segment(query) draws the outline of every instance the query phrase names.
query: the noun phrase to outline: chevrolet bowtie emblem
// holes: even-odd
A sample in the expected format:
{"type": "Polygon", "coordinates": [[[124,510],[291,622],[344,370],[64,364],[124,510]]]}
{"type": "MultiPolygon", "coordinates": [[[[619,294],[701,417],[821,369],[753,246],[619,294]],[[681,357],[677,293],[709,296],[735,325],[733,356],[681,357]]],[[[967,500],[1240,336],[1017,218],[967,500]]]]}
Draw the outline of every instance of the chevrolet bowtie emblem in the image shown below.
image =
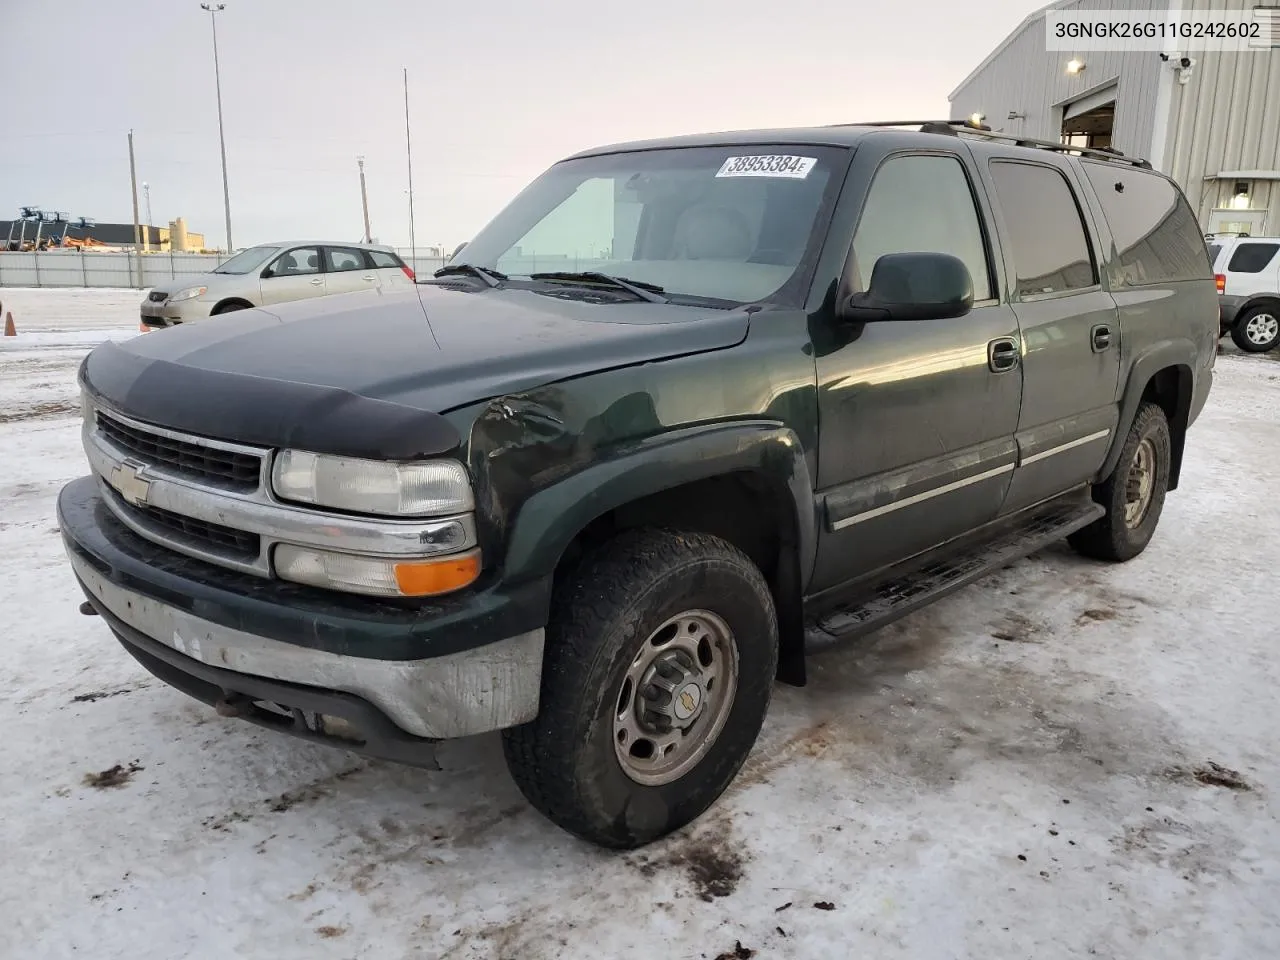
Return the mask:
{"type": "Polygon", "coordinates": [[[127,460],[112,471],[110,479],[111,486],[129,503],[135,505],[145,505],[147,501],[150,482],[143,477],[144,464],[131,460],[127,460]]]}
{"type": "Polygon", "coordinates": [[[687,713],[692,713],[696,706],[696,700],[687,690],[681,692],[679,696],[682,705],[687,713]]]}

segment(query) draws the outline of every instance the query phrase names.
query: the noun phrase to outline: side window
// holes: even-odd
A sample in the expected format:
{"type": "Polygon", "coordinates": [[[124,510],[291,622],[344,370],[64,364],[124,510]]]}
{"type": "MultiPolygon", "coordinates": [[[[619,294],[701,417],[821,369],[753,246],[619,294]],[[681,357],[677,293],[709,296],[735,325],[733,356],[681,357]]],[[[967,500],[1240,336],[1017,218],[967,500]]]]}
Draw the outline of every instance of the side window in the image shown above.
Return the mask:
{"type": "Polygon", "coordinates": [[[272,277],[282,277],[315,274],[320,272],[319,253],[317,247],[294,249],[283,254],[271,265],[272,277]]]}
{"type": "Polygon", "coordinates": [[[1190,279],[1207,279],[1213,274],[1205,252],[1201,228],[1188,204],[1171,182],[1158,174],[1106,162],[1084,161],[1082,165],[1098,196],[1117,248],[1124,284],[1135,286],[1190,279]]]}
{"type": "Polygon", "coordinates": [[[982,229],[967,175],[958,158],[942,156],[900,156],[889,159],[878,169],[869,191],[853,243],[857,288],[865,289],[877,260],[886,254],[914,252],[945,253],[958,257],[968,268],[972,279],[975,302],[993,297],[982,229]]]}
{"type": "Polygon", "coordinates": [[[331,272],[342,272],[366,269],[363,252],[359,250],[342,248],[326,248],[326,271],[331,272]]]}
{"type": "Polygon", "coordinates": [[[1097,283],[1096,272],[1079,206],[1066,178],[1061,171],[1047,166],[997,161],[991,164],[991,171],[1004,221],[1009,232],[1007,248],[1011,250],[1016,270],[1016,288],[1020,297],[1064,292],[1091,287],[1097,283]]]}
{"type": "Polygon", "coordinates": [[[1227,267],[1228,272],[1253,273],[1260,273],[1271,264],[1280,248],[1280,243],[1241,243],[1236,247],[1227,267]]]}
{"type": "Polygon", "coordinates": [[[395,255],[385,251],[373,250],[367,251],[376,268],[398,268],[403,265],[395,255]]]}
{"type": "Polygon", "coordinates": [[[1207,248],[1208,252],[1208,255],[1211,266],[1215,264],[1222,250],[1222,244],[1209,244],[1207,248]]]}

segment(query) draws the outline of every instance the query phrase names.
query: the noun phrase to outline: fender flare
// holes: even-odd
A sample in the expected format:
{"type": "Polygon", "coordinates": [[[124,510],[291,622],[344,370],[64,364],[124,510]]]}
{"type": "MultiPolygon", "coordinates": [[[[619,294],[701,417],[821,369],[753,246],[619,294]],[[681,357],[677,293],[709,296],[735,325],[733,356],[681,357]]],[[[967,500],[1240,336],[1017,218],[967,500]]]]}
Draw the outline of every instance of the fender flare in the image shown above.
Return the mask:
{"type": "Polygon", "coordinates": [[[763,477],[777,494],[784,493],[794,511],[796,550],[802,585],[808,582],[816,558],[817,520],[813,490],[804,451],[794,431],[773,421],[737,421],[685,428],[648,438],[534,493],[524,501],[516,515],[508,536],[503,565],[506,579],[550,578],[569,544],[592,521],[632,501],[692,482],[733,473],[750,473],[763,477]]]}
{"type": "MultiPolygon", "coordinates": [[[[1182,420],[1181,424],[1176,423],[1177,415],[1170,423],[1171,431],[1185,431],[1187,415],[1195,389],[1198,352],[1192,340],[1179,338],[1157,342],[1135,358],[1130,368],[1121,400],[1117,426],[1108,455],[1094,479],[1097,483],[1109,476],[1115,469],[1128,434],[1129,427],[1134,421],[1147,386],[1158,371],[1171,367],[1184,369],[1185,382],[1180,384],[1177,408],[1182,420]]],[[[1171,465],[1171,472],[1174,476],[1181,460],[1181,446],[1175,441],[1175,463],[1171,465]]]]}

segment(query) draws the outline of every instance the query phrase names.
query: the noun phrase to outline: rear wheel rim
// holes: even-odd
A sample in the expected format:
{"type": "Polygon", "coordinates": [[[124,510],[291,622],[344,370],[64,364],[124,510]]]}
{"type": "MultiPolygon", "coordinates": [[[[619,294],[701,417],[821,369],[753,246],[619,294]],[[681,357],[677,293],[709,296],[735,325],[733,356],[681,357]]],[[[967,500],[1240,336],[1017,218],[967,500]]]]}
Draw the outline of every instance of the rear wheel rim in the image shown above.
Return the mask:
{"type": "Polygon", "coordinates": [[[645,639],[628,667],[616,699],[613,714],[613,736],[615,755],[629,779],[646,786],[661,786],[681,778],[700,763],[722,732],[735,699],[738,680],[739,660],[735,638],[727,623],[715,613],[693,608],[667,619],[645,639]]]}
{"type": "Polygon", "coordinates": [[[1147,437],[1141,441],[1132,459],[1126,480],[1124,515],[1126,526],[1131,529],[1138,527],[1147,516],[1153,497],[1157,459],[1156,447],[1151,438],[1147,437]]]}
{"type": "Polygon", "coordinates": [[[1261,313],[1255,315],[1248,320],[1245,327],[1245,333],[1248,340],[1252,343],[1259,346],[1271,343],[1280,335],[1280,322],[1275,315],[1268,313],[1261,313]]]}

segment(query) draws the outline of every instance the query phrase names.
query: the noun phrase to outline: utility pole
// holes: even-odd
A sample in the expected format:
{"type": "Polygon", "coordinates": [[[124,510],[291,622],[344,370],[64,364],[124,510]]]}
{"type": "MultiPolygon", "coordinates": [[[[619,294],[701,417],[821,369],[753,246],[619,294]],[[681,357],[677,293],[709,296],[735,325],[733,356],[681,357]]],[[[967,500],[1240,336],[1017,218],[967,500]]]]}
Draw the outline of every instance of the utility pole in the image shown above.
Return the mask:
{"type": "Polygon", "coordinates": [[[411,253],[411,258],[415,263],[412,269],[416,270],[416,243],[413,196],[413,185],[411,151],[411,143],[409,121],[409,99],[406,66],[403,70],[404,78],[405,112],[406,122],[406,151],[408,167],[408,188],[411,253]]]}
{"type": "Polygon", "coordinates": [[[224,199],[226,243],[227,253],[231,254],[234,248],[232,239],[231,218],[222,107],[220,84],[220,74],[216,32],[216,14],[225,9],[225,3],[200,3],[201,8],[209,13],[212,30],[218,119],[224,199]]]}
{"type": "Polygon", "coordinates": [[[131,129],[128,134],[128,141],[133,217],[135,247],[134,252],[138,267],[137,278],[137,288],[142,288],[142,270],[141,257],[142,243],[141,228],[139,220],[139,209],[133,139],[133,133],[131,129]]]}
{"type": "Polygon", "coordinates": [[[366,184],[364,169],[364,157],[357,157],[358,164],[363,214],[364,232],[364,241],[366,244],[371,243],[371,232],[367,199],[366,184]]]}

